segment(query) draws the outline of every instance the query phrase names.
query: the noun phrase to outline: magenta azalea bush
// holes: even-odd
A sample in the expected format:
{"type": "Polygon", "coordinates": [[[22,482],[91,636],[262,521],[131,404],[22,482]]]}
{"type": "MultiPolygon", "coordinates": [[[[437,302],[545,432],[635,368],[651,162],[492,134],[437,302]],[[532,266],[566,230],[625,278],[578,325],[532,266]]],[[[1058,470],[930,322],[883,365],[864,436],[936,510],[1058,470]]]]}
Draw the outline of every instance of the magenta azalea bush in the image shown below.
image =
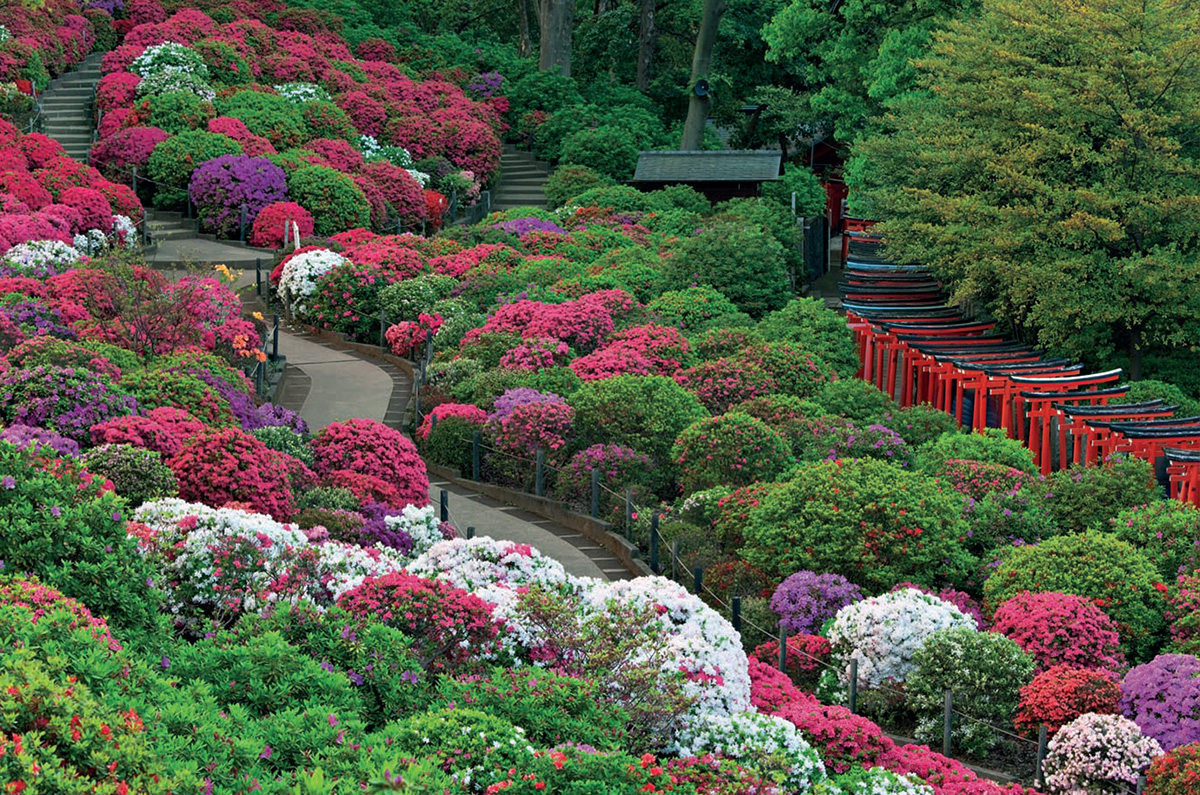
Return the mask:
{"type": "Polygon", "coordinates": [[[391,483],[408,503],[421,506],[428,502],[428,478],[424,464],[411,441],[401,433],[377,421],[363,418],[331,423],[313,439],[311,445],[316,461],[315,468],[318,474],[326,474],[338,470],[348,470],[391,483]]]}
{"type": "Polygon", "coordinates": [[[1119,643],[1119,636],[1113,621],[1091,601],[1082,597],[1055,592],[1037,593],[1024,592],[1002,603],[993,616],[992,629],[1009,637],[1033,657],[1039,672],[1060,664],[1091,669],[1118,671],[1126,665],[1119,643]]]}

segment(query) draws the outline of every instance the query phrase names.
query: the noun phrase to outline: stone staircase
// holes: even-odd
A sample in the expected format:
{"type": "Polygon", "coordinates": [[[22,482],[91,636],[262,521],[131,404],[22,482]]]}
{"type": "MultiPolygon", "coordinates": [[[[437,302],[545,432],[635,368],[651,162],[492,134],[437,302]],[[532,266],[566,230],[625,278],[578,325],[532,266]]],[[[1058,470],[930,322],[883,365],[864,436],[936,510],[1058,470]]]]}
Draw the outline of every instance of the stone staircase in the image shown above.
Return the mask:
{"type": "Polygon", "coordinates": [[[67,155],[81,162],[87,162],[93,135],[92,103],[95,86],[101,78],[100,64],[104,53],[92,53],[72,70],[56,77],[41,95],[44,133],[61,144],[67,155]]]}
{"type": "Polygon", "coordinates": [[[183,213],[147,209],[147,230],[152,242],[157,243],[172,240],[193,239],[197,237],[194,219],[184,218],[183,213]]]}
{"type": "Polygon", "coordinates": [[[547,178],[549,166],[546,162],[536,160],[530,152],[511,146],[505,146],[501,159],[501,169],[498,181],[491,193],[491,211],[502,211],[524,206],[545,208],[547,201],[543,188],[547,178]]]}

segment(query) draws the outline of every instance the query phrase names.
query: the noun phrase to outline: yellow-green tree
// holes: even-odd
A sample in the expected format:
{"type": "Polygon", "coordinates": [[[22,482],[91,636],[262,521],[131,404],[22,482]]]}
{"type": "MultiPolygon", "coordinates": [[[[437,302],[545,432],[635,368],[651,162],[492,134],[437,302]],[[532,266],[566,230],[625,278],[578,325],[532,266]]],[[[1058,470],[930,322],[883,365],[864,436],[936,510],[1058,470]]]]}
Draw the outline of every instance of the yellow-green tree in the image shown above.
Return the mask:
{"type": "Polygon", "coordinates": [[[847,173],[855,212],[883,220],[891,255],[899,261],[927,263],[952,285],[957,301],[980,303],[1044,346],[1099,364],[1127,351],[1135,379],[1143,352],[1195,347],[1200,339],[1200,265],[1198,259],[1200,189],[1198,104],[1200,100],[1200,15],[1193,0],[986,0],[978,17],[937,31],[932,53],[917,63],[921,89],[890,102],[879,133],[860,140],[847,173]]]}

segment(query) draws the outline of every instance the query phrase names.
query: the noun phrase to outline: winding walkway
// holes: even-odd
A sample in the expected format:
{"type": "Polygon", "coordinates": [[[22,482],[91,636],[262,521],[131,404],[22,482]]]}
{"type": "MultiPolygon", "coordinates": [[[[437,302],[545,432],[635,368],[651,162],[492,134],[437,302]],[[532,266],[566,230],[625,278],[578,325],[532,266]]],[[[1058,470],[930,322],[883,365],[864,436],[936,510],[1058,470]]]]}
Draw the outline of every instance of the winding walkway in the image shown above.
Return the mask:
{"type": "MultiPolygon", "coordinates": [[[[398,427],[403,424],[412,381],[395,367],[378,363],[344,347],[308,336],[296,329],[280,333],[279,347],[287,362],[287,376],[276,402],[301,414],[315,432],[333,422],[356,417],[367,417],[398,427]]],[[[630,576],[620,561],[585,537],[552,522],[435,478],[430,483],[430,498],[437,506],[441,490],[447,490],[450,522],[462,532],[472,525],[478,534],[530,545],[560,562],[571,575],[620,580],[630,576]]]]}

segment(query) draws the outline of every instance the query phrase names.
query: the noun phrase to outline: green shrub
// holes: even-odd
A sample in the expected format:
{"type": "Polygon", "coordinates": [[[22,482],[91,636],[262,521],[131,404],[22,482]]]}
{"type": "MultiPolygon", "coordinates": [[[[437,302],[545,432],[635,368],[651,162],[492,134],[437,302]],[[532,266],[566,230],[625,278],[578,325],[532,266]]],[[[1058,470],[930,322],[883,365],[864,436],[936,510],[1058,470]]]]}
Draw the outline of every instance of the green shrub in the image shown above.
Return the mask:
{"type": "Polygon", "coordinates": [[[275,152],[264,155],[269,161],[284,170],[285,174],[289,176],[298,170],[313,165],[310,159],[316,155],[313,151],[305,149],[289,149],[282,152],[275,152]]]}
{"type": "MultiPolygon", "coordinates": [[[[1200,401],[1190,396],[1174,384],[1161,381],[1147,379],[1129,384],[1130,390],[1125,396],[1109,400],[1110,405],[1145,402],[1160,397],[1166,405],[1179,405],[1176,415],[1181,416],[1193,416],[1200,415],[1200,401]]],[[[1194,366],[1194,360],[1190,363],[1194,366]]]]}
{"type": "Polygon", "coordinates": [[[216,117],[216,111],[212,102],[201,98],[192,92],[172,91],[150,97],[146,102],[150,112],[147,125],[158,127],[173,135],[192,130],[205,129],[208,121],[216,117]]]}
{"type": "Polygon", "coordinates": [[[533,72],[515,81],[508,93],[511,118],[519,119],[529,111],[548,111],[553,113],[561,109],[580,104],[582,100],[574,78],[562,75],[560,71],[551,69],[533,72]]]}
{"type": "Polygon", "coordinates": [[[188,200],[186,191],[193,171],[203,163],[220,156],[242,154],[242,146],[227,136],[198,130],[190,130],[168,138],[156,146],[147,163],[148,177],[158,183],[154,199],[155,206],[163,207],[180,206],[188,200]]]}
{"type": "Polygon", "coordinates": [[[583,207],[596,207],[609,208],[617,212],[644,212],[648,206],[648,195],[636,189],[623,185],[613,185],[597,187],[587,190],[572,197],[571,204],[583,207]]]}
{"type": "Polygon", "coordinates": [[[608,125],[603,125],[597,128],[580,130],[570,135],[563,142],[560,163],[586,166],[615,180],[624,181],[632,178],[637,164],[639,150],[629,138],[628,133],[619,127],[608,125]]]}
{"type": "Polygon", "coordinates": [[[159,407],[172,407],[181,409],[210,425],[230,426],[236,423],[229,402],[218,392],[197,376],[184,372],[155,368],[150,370],[142,370],[122,377],[121,386],[138,400],[139,407],[146,411],[159,407]]]}
{"type": "Polygon", "coordinates": [[[569,401],[576,412],[576,428],[583,444],[604,443],[619,444],[650,455],[656,464],[666,466],[670,460],[671,447],[681,432],[691,424],[705,417],[707,413],[697,398],[670,378],[655,376],[623,376],[584,383],[569,401]]]}
{"type": "Polygon", "coordinates": [[[256,717],[263,717],[278,711],[299,708],[323,714],[333,713],[345,717],[361,713],[363,704],[350,680],[342,673],[325,669],[299,648],[288,643],[278,632],[271,631],[241,639],[225,632],[190,643],[179,643],[169,654],[171,676],[185,682],[197,680],[211,685],[213,695],[221,706],[241,705],[256,717]]]}
{"type": "Polygon", "coordinates": [[[333,510],[357,511],[360,506],[360,500],[352,491],[342,488],[321,486],[303,491],[297,495],[297,509],[318,508],[333,510]]]}
{"type": "Polygon", "coordinates": [[[358,134],[349,116],[339,107],[330,101],[318,100],[302,103],[301,114],[305,127],[307,140],[323,138],[356,141],[358,134]]]}
{"type": "Polygon", "coordinates": [[[199,53],[208,69],[210,78],[215,85],[230,86],[246,82],[252,78],[251,70],[246,60],[228,43],[213,39],[204,39],[192,45],[192,49],[199,53]]]}
{"type": "Polygon", "coordinates": [[[733,328],[715,328],[701,334],[693,340],[693,350],[700,359],[711,360],[733,356],[751,346],[766,344],[767,339],[753,327],[735,327],[733,328]]]}
{"type": "Polygon", "coordinates": [[[1193,505],[1175,500],[1159,500],[1122,511],[1109,521],[1104,529],[1141,550],[1156,567],[1164,582],[1171,582],[1180,574],[1197,569],[1197,554],[1200,549],[1200,510],[1193,505]]]}
{"type": "Polygon", "coordinates": [[[507,390],[522,387],[532,388],[542,392],[550,392],[569,399],[582,387],[583,382],[569,367],[554,367],[537,371],[496,369],[485,371],[475,376],[471,376],[452,388],[451,394],[457,401],[473,403],[480,406],[490,406],[493,400],[507,390]]]}
{"type": "Polygon", "coordinates": [[[779,180],[763,183],[763,196],[791,210],[793,192],[795,195],[795,211],[798,216],[808,217],[825,215],[827,196],[817,176],[808,168],[788,163],[785,167],[785,173],[779,180]]]}
{"type": "Polygon", "coordinates": [[[703,285],[664,292],[650,301],[646,307],[661,318],[664,324],[676,326],[688,334],[695,334],[719,327],[724,328],[737,326],[748,327],[754,322],[738,309],[736,305],[720,291],[710,286],[703,285]]]}
{"type": "Polygon", "coordinates": [[[738,361],[756,365],[769,373],[776,383],[778,393],[804,398],[813,397],[822,390],[832,377],[831,370],[820,357],[794,343],[784,341],[748,346],[733,357],[738,361]]]}
{"type": "Polygon", "coordinates": [[[561,158],[563,142],[573,134],[581,130],[594,129],[604,123],[604,115],[598,106],[581,104],[556,108],[533,132],[532,149],[536,157],[542,160],[557,161],[561,158]]]}
{"type": "Polygon", "coordinates": [[[921,474],[901,470],[878,460],[866,459],[818,463],[799,467],[793,477],[761,498],[759,505],[751,510],[745,530],[744,559],[773,575],[783,577],[802,569],[837,573],[873,592],[883,592],[898,582],[909,581],[931,587],[963,580],[973,565],[959,538],[965,535],[959,495],[921,474]]]}
{"type": "Polygon", "coordinates": [[[617,183],[612,178],[586,166],[565,164],[552,171],[543,187],[547,198],[547,206],[553,209],[567,205],[575,197],[584,192],[595,188],[610,187],[617,183]]]}
{"type": "Polygon", "coordinates": [[[844,417],[863,427],[872,424],[886,425],[885,419],[900,409],[893,399],[872,384],[857,378],[845,376],[840,374],[840,379],[827,383],[811,400],[822,407],[826,412],[844,417]]]}
{"type": "Polygon", "coordinates": [[[311,468],[314,464],[314,455],[305,437],[285,427],[279,426],[270,426],[251,431],[250,433],[269,448],[290,455],[311,468]]]}
{"type": "Polygon", "coordinates": [[[979,461],[1007,466],[1032,474],[1036,469],[1031,451],[1017,440],[1008,439],[1004,431],[997,429],[987,429],[981,433],[948,433],[921,445],[917,450],[917,461],[923,472],[934,473],[940,471],[947,460],[952,459],[979,461]]]}
{"type": "Polygon", "coordinates": [[[515,767],[524,767],[530,757],[530,745],[523,729],[502,718],[474,709],[458,707],[436,710],[391,723],[378,734],[388,739],[393,752],[406,756],[435,759],[441,766],[451,770],[483,765],[485,770],[505,770],[515,767]]]}
{"type": "MultiPolygon", "coordinates": [[[[973,554],[984,555],[1002,545],[1012,544],[1015,539],[1027,544],[1033,544],[1061,534],[1061,530],[1045,502],[1029,491],[1019,491],[1015,494],[991,493],[966,508],[964,514],[968,528],[968,535],[965,544],[973,554]]],[[[985,557],[983,563],[988,563],[995,558],[985,557]]]]}
{"type": "Polygon", "coordinates": [[[736,221],[708,223],[699,233],[683,240],[676,250],[675,255],[664,262],[664,288],[683,289],[698,284],[709,285],[724,293],[741,311],[758,318],[785,305],[791,291],[783,256],[783,247],[773,238],[752,224],[736,221]]]}
{"type": "Polygon", "coordinates": [[[915,737],[918,741],[932,744],[942,737],[945,691],[951,690],[954,709],[972,718],[954,720],[950,737],[955,747],[975,756],[986,756],[1001,738],[994,726],[1007,727],[1012,723],[1019,700],[1019,691],[1033,679],[1034,660],[1012,640],[1000,634],[967,628],[941,630],[928,637],[912,657],[915,669],[905,681],[905,695],[918,720],[915,737]]]}
{"type": "Polygon", "coordinates": [[[255,637],[277,632],[293,650],[302,653],[322,667],[331,666],[341,679],[349,678],[363,706],[360,715],[370,729],[381,727],[387,723],[427,709],[433,697],[431,677],[423,676],[416,658],[410,653],[411,641],[402,631],[376,622],[361,623],[339,608],[323,611],[304,604],[275,610],[267,617],[251,616],[243,619],[238,629],[255,637]]]}
{"type": "Polygon", "coordinates": [[[480,426],[461,417],[447,417],[438,421],[425,440],[420,443],[420,451],[423,458],[433,464],[453,468],[466,475],[472,473],[472,436],[475,431],[480,430],[480,426]]]}
{"type": "Polygon", "coordinates": [[[849,379],[858,371],[860,364],[857,347],[844,318],[828,308],[820,300],[802,297],[793,299],[780,309],[763,318],[759,325],[759,331],[768,339],[793,341],[821,356],[835,371],[840,378],[849,379]]]}
{"type": "Polygon", "coordinates": [[[176,495],[178,488],[175,476],[163,461],[160,453],[126,444],[107,444],[89,450],[81,459],[87,471],[110,480],[119,495],[126,499],[131,506],[138,506],[144,502],[176,495]]]}
{"type": "Polygon", "coordinates": [[[229,116],[241,120],[251,133],[267,138],[279,152],[297,146],[305,140],[306,126],[300,106],[284,97],[257,91],[240,91],[227,99],[218,100],[217,109],[222,116],[229,116]]]}
{"type": "Polygon", "coordinates": [[[687,185],[679,184],[667,186],[661,189],[650,192],[647,196],[650,211],[656,213],[665,213],[680,210],[700,216],[708,214],[712,208],[710,202],[702,193],[687,185]]]}
{"type": "Polygon", "coordinates": [[[85,484],[78,469],[70,462],[49,466],[38,463],[36,457],[5,443],[0,443],[0,505],[0,556],[7,570],[28,573],[84,604],[115,627],[136,635],[156,631],[159,596],[149,587],[154,574],[125,532],[125,505],[114,493],[100,493],[97,479],[85,484]]]}
{"type": "Polygon", "coordinates": [[[287,184],[289,198],[313,214],[315,234],[327,236],[352,228],[370,227],[370,209],[365,196],[350,176],[327,167],[319,166],[305,166],[288,175],[287,184]]]}
{"type": "Polygon", "coordinates": [[[591,284],[607,283],[607,287],[596,287],[592,289],[606,289],[610,287],[616,287],[627,291],[642,303],[648,302],[657,295],[657,287],[660,277],[660,259],[654,251],[635,246],[608,251],[595,260],[587,269],[591,284]]]}
{"type": "Polygon", "coordinates": [[[1157,501],[1163,497],[1151,464],[1141,459],[1124,456],[1115,456],[1100,466],[1075,466],[1053,473],[1042,483],[1029,485],[1037,494],[1046,494],[1045,503],[1064,532],[1079,532],[1087,528],[1105,526],[1108,520],[1127,508],[1157,501]]]}
{"type": "Polygon", "coordinates": [[[655,233],[669,237],[677,237],[684,238],[694,233],[703,223],[703,216],[683,210],[675,209],[653,215],[645,216],[641,219],[641,223],[655,233]]]}
{"type": "Polygon", "coordinates": [[[748,224],[764,231],[780,244],[786,272],[793,275],[801,274],[803,264],[802,245],[803,237],[802,228],[792,215],[789,208],[772,201],[754,198],[735,198],[718,205],[713,220],[721,222],[732,222],[748,224]]]}
{"type": "Polygon", "coordinates": [[[1164,624],[1165,597],[1153,586],[1159,579],[1154,566],[1143,552],[1108,533],[1088,531],[1084,533],[1054,537],[1034,546],[1011,547],[1005,553],[1000,564],[984,584],[985,607],[991,612],[1008,599],[1024,591],[1069,593],[1093,600],[1117,625],[1126,654],[1136,663],[1151,659],[1160,642],[1164,624]]]}
{"type": "Polygon", "coordinates": [[[929,404],[922,404],[914,406],[906,407],[887,413],[882,419],[882,424],[894,430],[912,447],[919,447],[945,434],[957,434],[962,432],[953,416],[936,408],[929,404]]]}
{"type": "Polygon", "coordinates": [[[448,298],[452,290],[458,283],[453,277],[437,274],[423,274],[413,278],[400,281],[384,287],[379,296],[379,302],[390,324],[405,320],[416,320],[419,314],[431,312],[438,301],[448,298]]]}
{"type": "Polygon", "coordinates": [[[588,745],[601,750],[619,749],[628,715],[620,707],[609,703],[602,684],[597,682],[557,674],[544,668],[519,667],[515,668],[494,668],[485,676],[464,681],[443,677],[438,684],[438,699],[433,708],[465,704],[526,729],[528,741],[538,747],[551,747],[569,742],[588,745]]]}
{"type": "Polygon", "coordinates": [[[764,480],[775,480],[793,465],[794,461],[786,441],[761,420],[742,413],[727,413],[720,416],[698,420],[680,433],[672,450],[672,458],[680,473],[680,481],[685,494],[717,486],[743,486],[764,480]]]}

